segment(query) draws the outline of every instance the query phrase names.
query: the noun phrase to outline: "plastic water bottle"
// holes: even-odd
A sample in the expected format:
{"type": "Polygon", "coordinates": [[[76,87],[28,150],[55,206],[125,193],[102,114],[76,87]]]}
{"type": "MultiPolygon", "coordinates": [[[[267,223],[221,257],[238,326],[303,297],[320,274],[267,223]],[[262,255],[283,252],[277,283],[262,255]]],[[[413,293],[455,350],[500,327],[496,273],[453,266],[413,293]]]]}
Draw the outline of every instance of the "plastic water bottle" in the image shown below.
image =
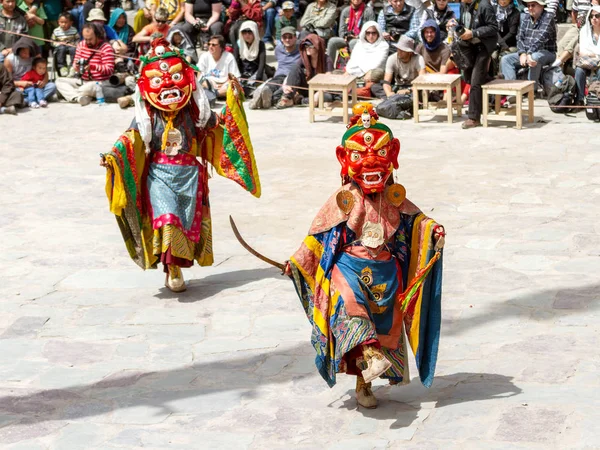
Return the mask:
{"type": "Polygon", "coordinates": [[[556,74],[556,80],[554,84],[557,88],[561,88],[562,84],[563,85],[565,77],[562,71],[558,71],[560,72],[556,74]]]}
{"type": "Polygon", "coordinates": [[[105,99],[102,88],[101,84],[98,82],[96,82],[95,90],[96,94],[97,103],[100,107],[105,105],[105,99]]]}

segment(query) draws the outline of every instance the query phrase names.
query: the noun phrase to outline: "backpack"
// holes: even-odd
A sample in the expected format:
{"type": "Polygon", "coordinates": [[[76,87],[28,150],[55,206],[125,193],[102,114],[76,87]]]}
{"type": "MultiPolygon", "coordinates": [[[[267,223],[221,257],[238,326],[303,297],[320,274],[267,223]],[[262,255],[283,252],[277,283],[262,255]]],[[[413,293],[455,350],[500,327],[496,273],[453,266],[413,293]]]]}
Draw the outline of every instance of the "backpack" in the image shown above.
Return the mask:
{"type": "Polygon", "coordinates": [[[350,58],[350,55],[348,47],[344,47],[344,48],[338,50],[336,53],[334,68],[334,69],[339,70],[345,70],[345,68],[350,58]]]}
{"type": "Polygon", "coordinates": [[[548,103],[552,112],[562,114],[572,113],[575,109],[567,107],[576,104],[577,94],[577,89],[575,81],[572,76],[566,74],[563,81],[560,86],[552,86],[548,93],[548,103]]]}
{"type": "Polygon", "coordinates": [[[387,98],[376,107],[376,111],[379,116],[384,118],[405,120],[412,118],[412,112],[413,104],[412,95],[406,94],[396,94],[387,98]]]}
{"type": "Polygon", "coordinates": [[[590,93],[584,98],[584,103],[586,107],[586,117],[590,120],[596,122],[600,122],[600,98],[594,93],[590,93]],[[587,108],[588,105],[591,108],[587,108]]]}

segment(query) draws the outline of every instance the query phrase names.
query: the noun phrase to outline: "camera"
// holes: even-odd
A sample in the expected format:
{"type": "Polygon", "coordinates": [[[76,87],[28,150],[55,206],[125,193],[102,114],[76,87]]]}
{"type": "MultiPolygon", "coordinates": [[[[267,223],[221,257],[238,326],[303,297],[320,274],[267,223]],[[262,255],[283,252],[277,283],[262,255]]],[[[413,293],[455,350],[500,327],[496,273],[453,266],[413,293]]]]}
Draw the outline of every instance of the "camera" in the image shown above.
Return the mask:
{"type": "Polygon", "coordinates": [[[205,28],[207,24],[207,22],[202,19],[198,18],[196,23],[194,23],[193,28],[198,32],[202,31],[202,28],[205,28]]]}
{"type": "Polygon", "coordinates": [[[78,69],[75,75],[78,78],[82,78],[85,68],[87,62],[85,58],[81,58],[77,60],[77,67],[78,69]]]}
{"type": "Polygon", "coordinates": [[[460,24],[458,24],[455,28],[454,30],[456,34],[456,35],[460,37],[466,30],[464,26],[460,24]]]}
{"type": "Polygon", "coordinates": [[[396,29],[390,29],[389,33],[392,40],[393,41],[395,42],[399,40],[399,39],[402,34],[400,30],[396,29]]]}

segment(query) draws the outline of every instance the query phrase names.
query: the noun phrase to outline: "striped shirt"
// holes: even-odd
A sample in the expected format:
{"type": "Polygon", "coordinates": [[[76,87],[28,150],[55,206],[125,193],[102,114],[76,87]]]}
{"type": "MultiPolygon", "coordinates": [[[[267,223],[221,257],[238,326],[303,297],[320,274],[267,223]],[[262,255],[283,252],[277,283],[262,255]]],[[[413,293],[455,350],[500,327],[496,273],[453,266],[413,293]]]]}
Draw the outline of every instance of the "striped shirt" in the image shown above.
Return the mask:
{"type": "Polygon", "coordinates": [[[87,46],[84,40],[77,45],[73,66],[77,70],[77,61],[81,59],[89,60],[89,70],[84,73],[82,77],[83,80],[103,81],[109,79],[114,72],[115,58],[113,49],[109,43],[103,42],[96,48],[92,49],[87,46]]]}
{"type": "Polygon", "coordinates": [[[60,27],[55,28],[50,39],[53,41],[52,46],[57,47],[61,44],[70,44],[75,45],[79,42],[80,38],[79,34],[75,27],[71,26],[70,28],[65,31],[60,27]]]}

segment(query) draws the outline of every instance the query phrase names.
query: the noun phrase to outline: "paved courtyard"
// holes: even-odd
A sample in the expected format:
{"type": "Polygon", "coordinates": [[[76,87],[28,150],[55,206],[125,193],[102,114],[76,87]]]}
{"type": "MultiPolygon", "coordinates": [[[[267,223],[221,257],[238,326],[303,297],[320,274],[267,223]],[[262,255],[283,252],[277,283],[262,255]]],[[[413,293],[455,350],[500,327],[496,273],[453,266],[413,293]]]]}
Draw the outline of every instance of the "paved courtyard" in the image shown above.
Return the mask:
{"type": "Polygon", "coordinates": [[[230,181],[216,177],[210,181],[216,260],[214,267],[184,270],[189,290],[177,296],[164,289],[162,271],[141,271],[129,258],[104,194],[104,169],[98,166],[98,154],[107,150],[132,119],[133,110],[59,104],[13,117],[1,116],[0,185],[2,248],[0,259],[0,449],[10,449],[392,449],[600,449],[600,222],[600,128],[581,113],[569,118],[553,114],[538,101],[538,122],[520,131],[502,126],[464,131],[440,121],[388,122],[402,143],[397,179],[406,186],[409,198],[448,229],[445,257],[442,336],[436,381],[428,391],[416,379],[407,387],[391,387],[380,381],[373,383],[381,405],[376,411],[357,410],[353,395],[354,379],[343,375],[331,390],[314,370],[309,325],[289,280],[250,255],[237,243],[227,221],[230,213],[249,242],[270,257],[283,262],[297,249],[321,203],[340,185],[334,150],[345,129],[339,121],[308,123],[308,110],[248,111],[264,196],[256,200],[230,181]]]}

